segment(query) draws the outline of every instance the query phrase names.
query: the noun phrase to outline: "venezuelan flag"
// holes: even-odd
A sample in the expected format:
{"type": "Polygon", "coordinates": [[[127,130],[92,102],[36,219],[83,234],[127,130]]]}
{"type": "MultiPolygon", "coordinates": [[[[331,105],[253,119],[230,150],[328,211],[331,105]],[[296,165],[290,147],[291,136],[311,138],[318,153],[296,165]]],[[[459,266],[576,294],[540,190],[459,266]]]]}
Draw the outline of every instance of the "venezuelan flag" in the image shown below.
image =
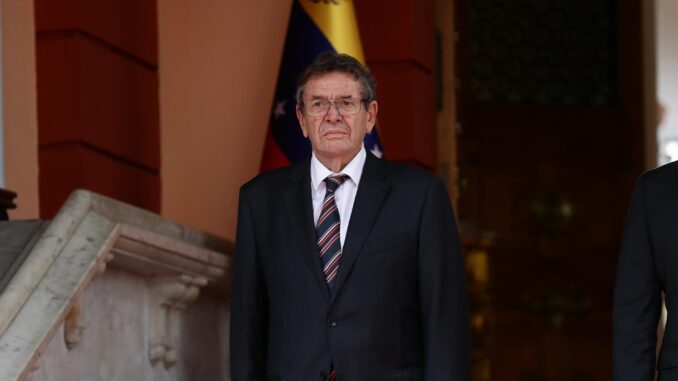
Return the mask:
{"type": "MultiPolygon", "coordinates": [[[[364,64],[365,63],[352,1],[342,0],[294,0],[289,21],[282,61],[279,71],[278,79],[264,151],[261,167],[262,172],[305,160],[311,156],[311,145],[303,136],[295,115],[295,105],[296,80],[302,72],[321,52],[330,50],[351,55],[364,64]]],[[[379,157],[382,157],[382,149],[376,127],[365,139],[365,147],[379,157]]]]}

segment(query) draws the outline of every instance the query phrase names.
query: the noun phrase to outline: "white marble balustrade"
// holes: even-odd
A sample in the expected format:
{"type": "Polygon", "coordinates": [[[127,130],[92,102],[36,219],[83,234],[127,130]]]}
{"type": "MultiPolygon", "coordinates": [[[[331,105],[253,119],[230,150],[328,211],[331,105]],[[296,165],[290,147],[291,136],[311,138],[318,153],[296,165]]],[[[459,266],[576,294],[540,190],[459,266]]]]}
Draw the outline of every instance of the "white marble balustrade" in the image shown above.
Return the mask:
{"type": "Polygon", "coordinates": [[[157,215],[87,191],[75,191],[41,236],[0,297],[0,380],[58,381],[77,380],[228,380],[228,324],[229,266],[232,247],[228,242],[163,218],[157,215]]]}

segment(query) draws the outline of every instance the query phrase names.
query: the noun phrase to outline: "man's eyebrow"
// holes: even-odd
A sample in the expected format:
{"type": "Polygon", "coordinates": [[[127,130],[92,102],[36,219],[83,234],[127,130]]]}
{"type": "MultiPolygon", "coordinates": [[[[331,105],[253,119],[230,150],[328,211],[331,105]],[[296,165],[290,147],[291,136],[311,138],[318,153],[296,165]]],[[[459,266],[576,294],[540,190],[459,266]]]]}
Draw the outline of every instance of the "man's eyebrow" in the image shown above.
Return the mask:
{"type": "MultiPolygon", "coordinates": [[[[328,97],[316,95],[311,95],[311,99],[321,99],[325,100],[329,99],[328,97]]],[[[339,96],[334,99],[350,99],[354,97],[351,95],[342,95],[344,96],[339,96]]]]}

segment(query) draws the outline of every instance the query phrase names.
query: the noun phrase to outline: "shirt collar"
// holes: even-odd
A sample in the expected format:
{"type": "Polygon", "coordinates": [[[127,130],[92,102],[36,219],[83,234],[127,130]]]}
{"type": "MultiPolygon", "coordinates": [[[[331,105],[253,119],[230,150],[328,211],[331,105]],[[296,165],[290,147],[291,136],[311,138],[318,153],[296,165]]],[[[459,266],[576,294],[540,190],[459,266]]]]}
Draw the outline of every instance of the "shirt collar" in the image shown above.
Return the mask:
{"type": "MultiPolygon", "coordinates": [[[[352,181],[357,186],[359,183],[362,173],[364,164],[366,160],[366,151],[363,145],[360,150],[348,164],[343,169],[339,174],[344,174],[350,177],[349,181],[352,181]]],[[[316,157],[314,152],[311,159],[311,183],[314,190],[317,191],[326,177],[332,175],[337,175],[324,166],[316,157]]]]}

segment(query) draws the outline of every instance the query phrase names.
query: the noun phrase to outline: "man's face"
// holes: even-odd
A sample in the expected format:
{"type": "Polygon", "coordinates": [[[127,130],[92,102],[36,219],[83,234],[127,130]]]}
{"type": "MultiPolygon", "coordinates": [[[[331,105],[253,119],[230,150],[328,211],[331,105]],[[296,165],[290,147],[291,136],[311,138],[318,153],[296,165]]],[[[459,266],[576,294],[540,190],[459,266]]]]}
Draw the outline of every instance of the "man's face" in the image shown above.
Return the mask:
{"type": "Polygon", "coordinates": [[[354,79],[352,75],[340,72],[333,72],[311,78],[305,85],[303,98],[304,110],[298,105],[296,111],[298,119],[305,137],[309,138],[315,154],[321,159],[342,159],[345,165],[361,148],[365,134],[370,132],[375,125],[377,110],[377,101],[372,101],[366,108],[364,104],[360,104],[360,109],[355,115],[342,115],[335,105],[331,105],[325,114],[318,116],[310,116],[307,111],[311,102],[321,100],[338,101],[351,98],[362,102],[362,95],[360,83],[354,79]]]}

